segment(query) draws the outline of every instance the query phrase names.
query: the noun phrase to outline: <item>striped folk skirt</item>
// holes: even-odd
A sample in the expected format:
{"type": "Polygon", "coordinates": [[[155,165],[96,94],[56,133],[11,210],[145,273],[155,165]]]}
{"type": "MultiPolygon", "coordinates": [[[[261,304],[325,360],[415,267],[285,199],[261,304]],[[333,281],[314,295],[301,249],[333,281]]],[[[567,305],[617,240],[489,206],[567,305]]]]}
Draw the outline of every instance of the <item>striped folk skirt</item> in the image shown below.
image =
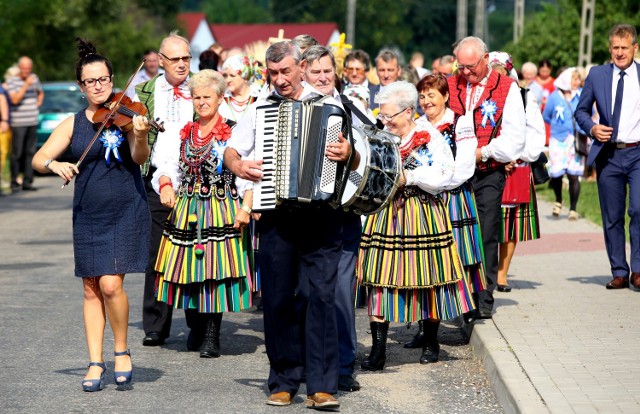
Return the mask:
{"type": "Polygon", "coordinates": [[[540,238],[540,232],[537,199],[533,182],[530,183],[531,195],[529,203],[524,203],[513,206],[502,206],[502,218],[500,226],[499,242],[502,243],[512,240],[521,242],[540,238]]]}
{"type": "Polygon", "coordinates": [[[486,280],[484,264],[484,253],[475,197],[471,186],[468,182],[453,190],[443,192],[442,195],[444,202],[447,207],[455,241],[457,245],[459,254],[463,264],[469,285],[474,293],[486,289],[486,280]]]}
{"type": "Polygon", "coordinates": [[[413,322],[424,319],[451,319],[474,308],[471,293],[453,235],[447,212],[442,199],[410,187],[396,197],[395,201],[378,213],[367,217],[364,224],[356,272],[363,285],[369,287],[369,298],[368,303],[369,315],[383,316],[389,322],[413,322]]]}
{"type": "Polygon", "coordinates": [[[242,233],[233,228],[234,219],[241,206],[239,199],[233,200],[228,193],[225,199],[190,197],[184,196],[179,198],[165,225],[155,268],[158,273],[156,281],[156,298],[176,308],[195,309],[202,313],[235,312],[251,307],[252,282],[249,261],[251,239],[246,227],[242,233]]]}

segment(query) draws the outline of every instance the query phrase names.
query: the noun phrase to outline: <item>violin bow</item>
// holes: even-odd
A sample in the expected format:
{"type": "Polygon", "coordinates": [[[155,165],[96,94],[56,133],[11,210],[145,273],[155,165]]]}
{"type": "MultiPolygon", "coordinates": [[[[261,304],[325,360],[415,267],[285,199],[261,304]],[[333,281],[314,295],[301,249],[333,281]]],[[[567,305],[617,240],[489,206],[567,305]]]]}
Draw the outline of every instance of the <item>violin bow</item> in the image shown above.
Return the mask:
{"type": "MultiPolygon", "coordinates": [[[[78,169],[86,157],[89,151],[103,130],[106,124],[117,110],[119,106],[121,101],[125,94],[123,92],[115,103],[112,107],[108,115],[105,119],[101,124],[98,130],[94,135],[81,156],[75,165],[77,169],[78,169]]],[[[123,90],[126,91],[130,85],[136,73],[138,73],[142,68],[147,58],[144,58],[136,70],[131,76],[128,81],[123,90]]],[[[64,187],[68,185],[71,181],[65,181],[61,188],[64,189],[64,187]]]]}

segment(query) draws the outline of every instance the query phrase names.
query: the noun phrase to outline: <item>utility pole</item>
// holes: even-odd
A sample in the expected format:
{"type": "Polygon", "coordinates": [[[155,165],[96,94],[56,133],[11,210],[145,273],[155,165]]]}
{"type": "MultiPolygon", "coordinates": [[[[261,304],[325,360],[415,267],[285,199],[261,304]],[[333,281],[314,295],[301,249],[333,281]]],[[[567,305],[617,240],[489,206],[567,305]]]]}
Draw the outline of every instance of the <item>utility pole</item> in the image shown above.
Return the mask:
{"type": "Polygon", "coordinates": [[[520,38],[521,38],[523,34],[524,14],[524,6],[525,0],[515,0],[514,7],[514,19],[513,42],[517,43],[520,38]]]}
{"type": "Polygon", "coordinates": [[[355,22],[356,0],[347,0],[346,31],[346,37],[347,43],[349,43],[355,47],[355,22]]]}
{"type": "Polygon", "coordinates": [[[595,12],[595,0],[583,0],[580,36],[580,45],[578,62],[578,66],[585,67],[591,63],[594,16],[595,12]]]}
{"type": "Polygon", "coordinates": [[[460,40],[466,37],[468,32],[467,31],[467,0],[457,0],[457,12],[456,37],[456,41],[460,40]]]}
{"type": "Polygon", "coordinates": [[[489,39],[485,39],[485,30],[486,8],[486,0],[476,0],[476,10],[474,24],[474,36],[484,40],[486,44],[489,39]]]}

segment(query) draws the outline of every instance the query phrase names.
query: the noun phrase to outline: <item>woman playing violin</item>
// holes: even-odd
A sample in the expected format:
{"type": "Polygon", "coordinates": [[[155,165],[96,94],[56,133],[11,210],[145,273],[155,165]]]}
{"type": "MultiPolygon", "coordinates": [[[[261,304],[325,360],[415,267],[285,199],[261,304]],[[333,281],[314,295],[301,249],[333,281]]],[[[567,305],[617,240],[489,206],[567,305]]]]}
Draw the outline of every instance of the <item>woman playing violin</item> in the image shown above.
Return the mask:
{"type": "Polygon", "coordinates": [[[114,378],[117,385],[130,384],[132,376],[132,363],[127,344],[129,309],[128,299],[123,287],[125,273],[145,271],[149,240],[150,218],[144,186],[139,167],[149,156],[147,137],[150,125],[144,116],[134,116],[132,120],[133,128],[128,132],[123,132],[116,126],[104,127],[95,142],[90,146],[82,165],[56,161],[70,145],[73,157],[79,159],[102,125],[92,123],[93,116],[112,95],[113,68],[108,59],[98,54],[91,43],[78,39],[79,58],[76,64],[76,79],[88,102],[88,107],[63,121],[54,131],[33,159],[33,168],[43,173],[52,172],[68,182],[75,176],[73,208],[73,232],[75,267],[75,275],[82,278],[84,293],[84,321],[89,354],[89,369],[82,382],[83,391],[98,391],[104,388],[106,366],[103,359],[104,332],[107,316],[114,335],[114,378]]]}

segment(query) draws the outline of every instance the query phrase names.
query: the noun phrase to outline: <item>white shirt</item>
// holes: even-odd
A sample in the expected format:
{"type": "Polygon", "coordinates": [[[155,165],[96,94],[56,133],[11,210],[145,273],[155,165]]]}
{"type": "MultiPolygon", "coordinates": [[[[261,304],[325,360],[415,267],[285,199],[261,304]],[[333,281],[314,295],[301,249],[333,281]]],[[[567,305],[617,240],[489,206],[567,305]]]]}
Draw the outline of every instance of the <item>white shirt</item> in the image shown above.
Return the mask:
{"type": "MultiPolygon", "coordinates": [[[[136,73],[125,93],[126,96],[133,100],[136,95],[135,86],[141,83],[148,81],[154,77],[155,75],[150,76],[145,69],[141,69],[140,71],[136,73]]],[[[163,71],[159,69],[159,73],[163,73],[163,71]]]]}
{"type": "MultiPolygon", "coordinates": [[[[640,87],[636,65],[635,63],[625,70],[624,83],[623,102],[618,129],[617,142],[622,142],[631,143],[640,141],[640,87]]],[[[611,103],[612,113],[615,104],[616,92],[619,77],[620,69],[614,65],[613,69],[612,88],[612,105],[611,103]]]]}
{"type": "MultiPolygon", "coordinates": [[[[443,189],[450,190],[457,188],[474,175],[476,164],[476,159],[477,137],[472,133],[455,133],[452,139],[456,139],[456,155],[454,161],[454,172],[449,183],[446,184],[443,189]]],[[[447,123],[454,124],[455,114],[451,109],[447,108],[443,116],[439,122],[433,126],[436,128],[447,123]]],[[[417,119],[416,123],[430,123],[425,115],[417,119]]],[[[456,129],[464,127],[464,119],[462,116],[459,121],[459,126],[456,126],[456,129]]],[[[469,132],[473,132],[473,123],[470,119],[467,126],[469,132]]]]}
{"type": "MultiPolygon", "coordinates": [[[[257,108],[271,104],[265,99],[254,102],[248,110],[248,114],[244,116],[232,131],[232,135],[229,141],[228,147],[235,149],[241,157],[248,157],[253,152],[255,141],[255,121],[257,108]]],[[[307,83],[303,83],[303,90],[300,96],[299,100],[303,101],[324,95],[307,83]]],[[[341,103],[331,97],[324,102],[333,104],[342,107],[341,103]]],[[[271,95],[279,95],[274,90],[271,95]]]]}
{"type": "MultiPolygon", "coordinates": [[[[159,195],[158,180],[161,175],[170,176],[175,191],[179,184],[179,177],[175,168],[179,160],[181,139],[180,131],[189,121],[193,121],[193,100],[182,97],[174,97],[173,88],[167,81],[165,76],[161,76],[156,80],[153,98],[154,102],[154,116],[164,122],[165,132],[158,132],[150,157],[151,165],[157,169],[152,178],[152,185],[159,195]]],[[[187,86],[188,78],[179,87],[182,94],[190,99],[191,94],[187,86]]],[[[133,101],[139,101],[137,94],[133,101]]]]}
{"type": "Polygon", "coordinates": [[[422,164],[413,170],[405,170],[406,186],[417,186],[422,190],[434,195],[440,193],[450,182],[453,176],[455,169],[455,165],[453,155],[450,147],[440,132],[434,127],[429,122],[417,124],[407,137],[402,139],[400,146],[401,147],[410,140],[416,132],[423,131],[427,131],[430,135],[430,140],[427,146],[430,157],[417,155],[415,149],[411,154],[422,164]]]}
{"type": "MultiPolygon", "coordinates": [[[[516,82],[512,82],[510,86],[503,110],[501,129],[499,135],[493,139],[486,145],[485,150],[489,156],[499,162],[506,163],[516,160],[520,158],[524,150],[526,139],[526,116],[519,87],[516,82]]],[[[476,86],[476,96],[480,96],[484,90],[484,86],[491,72],[490,70],[488,76],[476,86]]],[[[472,106],[473,109],[483,103],[476,100],[475,105],[472,106]]],[[[468,96],[468,100],[474,98],[468,96]]]]}
{"type": "Polygon", "coordinates": [[[540,154],[544,149],[546,141],[546,131],[544,121],[537,101],[532,93],[527,93],[526,96],[527,102],[526,111],[526,141],[524,149],[520,157],[520,159],[526,162],[532,162],[537,160],[540,154]]]}

